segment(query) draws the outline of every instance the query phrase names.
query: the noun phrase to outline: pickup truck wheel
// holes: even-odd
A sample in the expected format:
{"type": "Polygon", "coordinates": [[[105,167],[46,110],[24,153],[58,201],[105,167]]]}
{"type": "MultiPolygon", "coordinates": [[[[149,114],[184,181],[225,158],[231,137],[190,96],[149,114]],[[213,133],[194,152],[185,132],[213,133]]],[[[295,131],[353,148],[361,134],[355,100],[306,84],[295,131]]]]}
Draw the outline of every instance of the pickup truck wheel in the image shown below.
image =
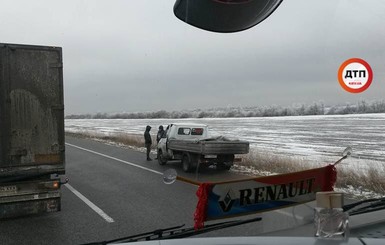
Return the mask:
{"type": "Polygon", "coordinates": [[[223,168],[226,170],[230,170],[232,165],[227,165],[225,163],[223,168]]]}
{"type": "Polygon", "coordinates": [[[233,154],[231,155],[223,155],[219,156],[218,161],[219,159],[219,165],[220,169],[229,170],[230,170],[233,164],[235,156],[233,154]]]}
{"type": "Polygon", "coordinates": [[[165,165],[167,162],[167,158],[166,160],[162,153],[162,150],[158,150],[157,158],[158,160],[159,165],[165,165]]]}
{"type": "Polygon", "coordinates": [[[182,159],[182,167],[184,172],[191,172],[192,168],[191,163],[189,159],[188,155],[184,155],[182,159]]]}

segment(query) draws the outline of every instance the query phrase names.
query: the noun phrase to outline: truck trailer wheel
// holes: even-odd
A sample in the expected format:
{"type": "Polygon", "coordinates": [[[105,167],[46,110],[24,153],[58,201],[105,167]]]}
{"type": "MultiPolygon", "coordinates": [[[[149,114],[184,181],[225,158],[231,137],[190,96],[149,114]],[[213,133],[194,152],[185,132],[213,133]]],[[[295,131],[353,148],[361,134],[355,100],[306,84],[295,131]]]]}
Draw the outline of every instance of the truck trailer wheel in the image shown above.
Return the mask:
{"type": "Polygon", "coordinates": [[[189,156],[186,154],[184,154],[182,158],[182,168],[184,172],[191,172],[192,170],[192,166],[189,156]]]}
{"type": "Polygon", "coordinates": [[[162,153],[162,150],[158,150],[158,154],[157,157],[159,165],[165,165],[167,162],[167,158],[166,160],[162,153]]]}
{"type": "Polygon", "coordinates": [[[233,165],[231,165],[227,163],[228,164],[224,163],[219,163],[216,165],[218,170],[230,170],[232,166],[233,165]]]}

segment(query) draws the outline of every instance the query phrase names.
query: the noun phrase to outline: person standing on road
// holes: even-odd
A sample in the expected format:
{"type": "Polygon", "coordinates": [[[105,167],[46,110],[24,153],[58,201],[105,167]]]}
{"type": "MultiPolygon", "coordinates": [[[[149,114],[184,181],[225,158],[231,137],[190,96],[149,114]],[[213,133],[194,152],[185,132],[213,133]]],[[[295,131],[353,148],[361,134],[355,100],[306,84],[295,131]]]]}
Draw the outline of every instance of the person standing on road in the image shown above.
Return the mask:
{"type": "Polygon", "coordinates": [[[158,144],[160,140],[160,139],[164,137],[165,132],[163,127],[164,126],[160,125],[159,128],[157,135],[157,140],[156,138],[157,142],[158,144]]]}
{"type": "Polygon", "coordinates": [[[152,159],[150,158],[150,154],[152,142],[152,139],[150,134],[151,126],[147,125],[146,129],[144,134],[145,146],[147,150],[147,161],[151,161],[152,159]]]}
{"type": "Polygon", "coordinates": [[[170,125],[168,125],[164,133],[165,137],[166,136],[170,127],[170,125]]]}
{"type": "MultiPolygon", "coordinates": [[[[162,125],[160,125],[159,128],[156,139],[158,145],[159,143],[159,142],[161,139],[162,137],[163,139],[164,135],[165,132],[162,125]]],[[[158,159],[158,156],[155,158],[158,159]]]]}

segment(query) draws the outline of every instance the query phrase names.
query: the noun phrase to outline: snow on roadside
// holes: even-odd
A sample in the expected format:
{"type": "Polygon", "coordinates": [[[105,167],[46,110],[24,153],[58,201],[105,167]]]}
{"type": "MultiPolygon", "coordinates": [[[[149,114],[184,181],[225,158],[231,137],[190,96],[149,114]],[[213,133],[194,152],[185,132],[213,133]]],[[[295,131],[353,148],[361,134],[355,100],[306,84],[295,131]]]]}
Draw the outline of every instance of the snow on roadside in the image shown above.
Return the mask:
{"type": "Polygon", "coordinates": [[[344,193],[350,197],[357,199],[364,199],[379,198],[383,198],[384,196],[382,195],[369,190],[366,190],[362,188],[354,188],[353,186],[349,185],[345,188],[334,188],[335,191],[344,193]]]}
{"type": "MultiPolygon", "coordinates": [[[[115,146],[123,148],[130,149],[141,152],[146,153],[146,148],[144,147],[140,147],[132,146],[121,143],[113,142],[115,141],[106,140],[94,137],[90,137],[92,140],[104,143],[108,145],[115,146]]],[[[152,149],[151,152],[152,154],[156,154],[156,150],[154,149],[152,149]]]]}

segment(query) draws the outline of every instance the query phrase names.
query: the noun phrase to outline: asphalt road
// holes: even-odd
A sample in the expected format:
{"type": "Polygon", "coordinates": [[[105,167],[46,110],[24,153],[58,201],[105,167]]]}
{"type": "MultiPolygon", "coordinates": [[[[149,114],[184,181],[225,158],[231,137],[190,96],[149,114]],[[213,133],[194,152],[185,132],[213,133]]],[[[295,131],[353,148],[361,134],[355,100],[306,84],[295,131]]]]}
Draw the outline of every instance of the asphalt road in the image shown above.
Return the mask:
{"type": "MultiPolygon", "coordinates": [[[[176,169],[178,173],[185,177],[200,181],[215,181],[246,178],[235,173],[210,169],[200,172],[197,177],[196,173],[184,174],[178,161],[161,166],[155,161],[146,162],[144,153],[85,139],[66,137],[66,175],[69,179],[69,186],[62,186],[62,212],[0,221],[0,244],[80,244],[90,242],[108,240],[162,228],[184,224],[189,227],[193,226],[193,214],[195,210],[197,199],[195,194],[197,187],[187,183],[178,181],[170,185],[164,184],[161,173],[170,168],[176,169]]],[[[311,219],[312,209],[305,205],[247,217],[262,217],[263,221],[208,233],[200,236],[252,236],[300,225],[311,219]]],[[[314,234],[303,234],[310,236],[314,234]]]]}

